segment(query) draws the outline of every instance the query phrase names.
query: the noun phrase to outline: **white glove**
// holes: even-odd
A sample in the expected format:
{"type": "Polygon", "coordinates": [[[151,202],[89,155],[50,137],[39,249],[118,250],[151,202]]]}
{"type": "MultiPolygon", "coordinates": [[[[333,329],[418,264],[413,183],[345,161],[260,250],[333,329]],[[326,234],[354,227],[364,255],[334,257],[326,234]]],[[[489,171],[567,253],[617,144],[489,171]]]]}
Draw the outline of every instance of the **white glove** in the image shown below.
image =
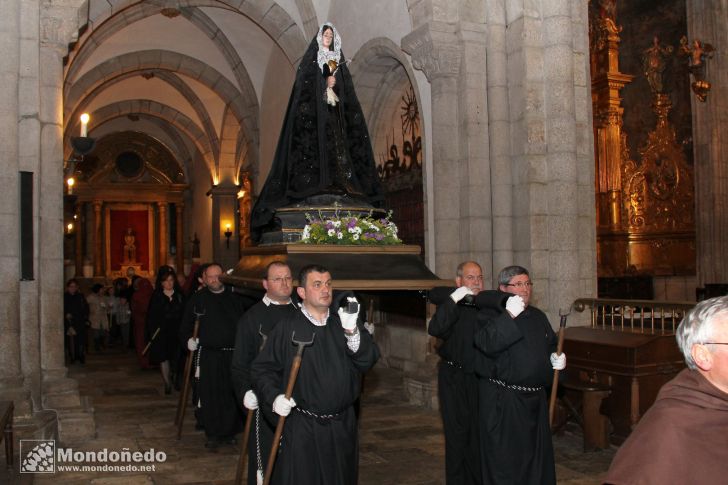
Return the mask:
{"type": "Polygon", "coordinates": [[[552,353],[550,356],[550,362],[554,370],[563,370],[566,366],[566,356],[563,352],[559,355],[556,353],[552,353]]]}
{"type": "Polygon", "coordinates": [[[259,469],[256,473],[256,485],[263,485],[264,481],[264,477],[263,470],[259,469]]]}
{"type": "Polygon", "coordinates": [[[275,399],[273,403],[273,411],[277,414],[281,416],[288,416],[292,409],[296,404],[293,398],[286,399],[284,394],[279,394],[275,399]]]}
{"type": "MultiPolygon", "coordinates": [[[[338,313],[343,327],[346,332],[350,333],[354,333],[357,327],[358,311],[353,314],[345,312],[343,308],[339,308],[338,313]]],[[[347,302],[357,302],[356,298],[352,297],[347,297],[347,302]]]]}
{"type": "Polygon", "coordinates": [[[518,295],[513,296],[509,297],[506,303],[506,310],[510,313],[513,318],[516,318],[525,309],[525,305],[522,297],[518,295]]]}
{"type": "Polygon", "coordinates": [[[373,336],[375,331],[375,325],[374,323],[364,322],[364,327],[368,332],[369,334],[373,336]]]}
{"type": "Polygon", "coordinates": [[[255,410],[259,408],[259,403],[256,395],[252,390],[248,390],[244,395],[243,404],[245,408],[251,410],[255,410]]]}
{"type": "Polygon", "coordinates": [[[192,337],[188,339],[187,344],[187,348],[191,351],[193,352],[197,350],[199,342],[199,338],[192,338],[192,337]]]}
{"type": "Polygon", "coordinates": [[[451,293],[450,297],[456,304],[463,298],[467,295],[472,295],[474,294],[472,290],[466,286],[461,286],[451,293]]]}

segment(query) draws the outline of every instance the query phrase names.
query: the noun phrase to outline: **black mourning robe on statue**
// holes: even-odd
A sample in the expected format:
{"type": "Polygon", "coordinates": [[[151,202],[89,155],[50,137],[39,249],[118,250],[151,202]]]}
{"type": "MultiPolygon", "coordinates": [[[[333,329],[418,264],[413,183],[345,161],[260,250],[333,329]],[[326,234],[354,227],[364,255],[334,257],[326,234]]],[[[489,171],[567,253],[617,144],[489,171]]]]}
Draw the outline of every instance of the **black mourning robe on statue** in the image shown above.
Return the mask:
{"type": "Polygon", "coordinates": [[[265,347],[254,361],[251,368],[254,388],[258,391],[261,405],[270,409],[276,396],[284,393],[297,347],[292,344],[293,332],[298,341],[310,341],[315,333],[313,344],[305,348],[299,373],[293,392],[293,398],[297,405],[287,417],[271,483],[278,485],[352,485],[357,482],[358,468],[358,448],[357,425],[353,404],[359,396],[362,374],[373,366],[378,358],[379,352],[370,335],[364,328],[360,328],[360,346],[356,353],[350,350],[338,315],[332,310],[326,326],[314,326],[299,309],[294,315],[278,323],[270,334],[265,347]]]}
{"type": "Polygon", "coordinates": [[[552,384],[553,372],[549,357],[556,349],[556,336],[545,314],[537,308],[529,306],[514,319],[505,311],[505,301],[512,295],[496,291],[487,291],[477,294],[476,303],[481,309],[478,315],[482,328],[475,334],[474,343],[481,352],[476,359],[475,368],[479,378],[481,465],[484,484],[548,485],[556,483],[552,439],[548,419],[548,401],[545,388],[552,384]],[[513,385],[540,390],[513,389],[513,385]],[[493,379],[499,380],[502,384],[494,383],[493,379]]]}
{"type": "Polygon", "coordinates": [[[323,72],[317,63],[318,43],[315,37],[311,42],[299,65],[270,173],[253,208],[251,216],[251,233],[254,240],[259,240],[262,231],[275,228],[273,217],[276,209],[321,194],[349,194],[376,207],[380,206],[384,199],[383,189],[379,180],[366,122],[354,90],[353,83],[342,52],[339,65],[334,74],[336,81],[334,91],[340,100],[335,107],[328,105],[325,98],[326,78],[330,73],[326,65],[323,72]]]}
{"type": "Polygon", "coordinates": [[[199,382],[197,391],[200,407],[198,415],[209,439],[228,439],[242,430],[242,414],[233,387],[231,377],[231,366],[237,323],[244,311],[243,300],[228,289],[220,293],[213,293],[206,287],[191,296],[185,308],[185,312],[180,329],[180,338],[186,348],[187,340],[192,336],[196,313],[205,313],[200,316],[198,357],[199,367],[199,382]]]}
{"type": "Polygon", "coordinates": [[[482,322],[477,319],[477,308],[462,301],[457,305],[449,296],[456,288],[435,288],[429,292],[430,301],[437,305],[437,309],[428,326],[428,334],[443,340],[437,350],[441,358],[438,371],[438,394],[445,435],[446,481],[448,485],[468,485],[481,483],[478,430],[478,391],[477,378],[474,372],[474,364],[477,351],[474,345],[474,335],[482,322]]]}
{"type": "MultiPolygon", "coordinates": [[[[241,318],[238,323],[232,366],[232,375],[234,390],[238,398],[238,402],[242,403],[245,393],[252,388],[250,373],[250,366],[278,322],[293,315],[297,310],[293,303],[282,305],[271,304],[267,305],[262,300],[251,307],[241,318]]],[[[256,485],[256,472],[259,466],[265,470],[276,426],[262,416],[260,407],[255,413],[248,444],[248,484],[256,485]]]]}

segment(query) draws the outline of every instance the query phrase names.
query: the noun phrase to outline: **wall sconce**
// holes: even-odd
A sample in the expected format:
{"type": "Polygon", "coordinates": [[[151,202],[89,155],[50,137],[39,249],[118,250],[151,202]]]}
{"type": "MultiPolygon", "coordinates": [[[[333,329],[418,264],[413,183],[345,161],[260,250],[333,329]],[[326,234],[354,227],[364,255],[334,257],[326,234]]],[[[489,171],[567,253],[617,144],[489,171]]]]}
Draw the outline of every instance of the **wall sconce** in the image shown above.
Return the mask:
{"type": "Polygon", "coordinates": [[[69,237],[73,236],[74,226],[75,225],[71,222],[70,221],[67,225],[66,223],[66,229],[65,233],[67,237],[69,237]]]}
{"type": "Polygon", "coordinates": [[[75,179],[72,175],[66,180],[67,186],[67,194],[72,196],[73,192],[73,187],[75,184],[75,179]]]}
{"type": "Polygon", "coordinates": [[[225,227],[226,229],[224,233],[224,234],[226,238],[226,248],[229,249],[230,239],[233,233],[232,232],[231,225],[230,223],[226,223],[225,227]]]}

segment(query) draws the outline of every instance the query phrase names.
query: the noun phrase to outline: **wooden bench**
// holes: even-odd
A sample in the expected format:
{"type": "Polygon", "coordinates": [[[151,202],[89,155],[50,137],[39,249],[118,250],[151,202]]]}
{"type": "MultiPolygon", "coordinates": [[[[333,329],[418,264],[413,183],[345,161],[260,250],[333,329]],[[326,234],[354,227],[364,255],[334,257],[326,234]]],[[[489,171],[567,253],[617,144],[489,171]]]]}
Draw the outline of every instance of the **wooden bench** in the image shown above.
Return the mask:
{"type": "Polygon", "coordinates": [[[8,469],[12,469],[13,463],[13,421],[14,405],[12,401],[0,401],[0,427],[3,431],[2,435],[0,435],[0,441],[5,440],[5,444],[6,460],[8,469]]]}
{"type": "Polygon", "coordinates": [[[584,439],[584,452],[609,448],[609,418],[601,413],[602,400],[610,395],[611,390],[608,386],[598,383],[575,380],[567,380],[560,384],[567,391],[571,391],[581,393],[581,404],[575,405],[568,399],[568,392],[563,399],[564,403],[574,415],[575,418],[582,428],[584,439]]]}

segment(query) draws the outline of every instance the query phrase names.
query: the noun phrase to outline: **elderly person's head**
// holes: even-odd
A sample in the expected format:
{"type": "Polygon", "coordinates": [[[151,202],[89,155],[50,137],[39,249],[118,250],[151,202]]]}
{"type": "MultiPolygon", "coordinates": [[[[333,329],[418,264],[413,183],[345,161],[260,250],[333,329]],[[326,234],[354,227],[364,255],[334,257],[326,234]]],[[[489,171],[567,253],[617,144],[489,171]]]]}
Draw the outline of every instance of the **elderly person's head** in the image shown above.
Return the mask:
{"type": "Polygon", "coordinates": [[[702,374],[714,385],[723,391],[728,393],[728,296],[723,296],[706,300],[699,303],[685,315],[677,330],[676,336],[678,345],[684,356],[687,366],[693,370],[697,370],[702,374]]]}

